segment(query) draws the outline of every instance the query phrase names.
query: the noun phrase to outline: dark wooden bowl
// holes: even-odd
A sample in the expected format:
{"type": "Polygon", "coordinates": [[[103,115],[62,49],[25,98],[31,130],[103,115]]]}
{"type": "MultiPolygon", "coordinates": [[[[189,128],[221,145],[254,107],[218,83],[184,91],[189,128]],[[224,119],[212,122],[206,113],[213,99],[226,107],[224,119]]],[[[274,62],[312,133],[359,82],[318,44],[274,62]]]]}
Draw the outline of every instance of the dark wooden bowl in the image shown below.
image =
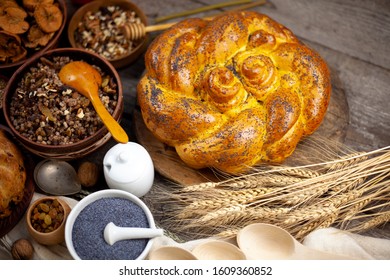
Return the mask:
{"type": "MultiPolygon", "coordinates": [[[[3,83],[4,81],[6,86],[7,82],[8,84],[9,78],[5,76],[0,74],[0,79],[3,83]]],[[[1,110],[3,102],[3,94],[0,94],[0,110],[1,110]]],[[[5,87],[2,88],[2,89],[4,93],[5,87]]],[[[0,89],[1,91],[1,86],[0,89]]]]}
{"type": "Polygon", "coordinates": [[[23,146],[28,150],[33,153],[44,158],[54,158],[68,160],[80,158],[94,151],[105,144],[112,136],[108,131],[105,126],[101,127],[96,133],[89,137],[72,144],[60,145],[47,145],[38,143],[23,136],[15,129],[10,118],[10,100],[16,89],[20,80],[31,67],[37,64],[41,57],[49,58],[56,56],[68,56],[73,60],[83,60],[89,64],[98,66],[107,74],[112,77],[117,85],[118,103],[112,115],[119,122],[121,118],[124,108],[122,83],[119,75],[113,66],[106,60],[97,54],[81,49],[64,48],[50,50],[40,56],[36,56],[28,61],[19,68],[10,79],[4,93],[3,113],[6,122],[16,139],[20,141],[23,146]]]}

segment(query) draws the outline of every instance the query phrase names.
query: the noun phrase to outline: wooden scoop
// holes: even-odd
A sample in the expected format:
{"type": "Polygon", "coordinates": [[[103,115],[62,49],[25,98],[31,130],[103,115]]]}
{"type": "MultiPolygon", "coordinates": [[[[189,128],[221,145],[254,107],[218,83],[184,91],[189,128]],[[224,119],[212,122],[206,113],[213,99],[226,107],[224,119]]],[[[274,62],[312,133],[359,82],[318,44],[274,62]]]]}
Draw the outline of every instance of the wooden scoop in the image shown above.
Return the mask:
{"type": "Polygon", "coordinates": [[[355,259],[352,257],[319,251],[305,246],[299,242],[288,232],[280,227],[271,224],[259,223],[255,223],[246,226],[237,233],[237,242],[240,248],[249,260],[280,259],[284,259],[307,260],[311,259],[318,260],[332,260],[355,259]]]}
{"type": "Polygon", "coordinates": [[[59,73],[59,77],[62,82],[63,83],[73,88],[90,100],[97,113],[115,140],[121,143],[127,143],[129,140],[127,135],[123,128],[118,123],[107,110],[99,98],[98,90],[102,82],[102,78],[99,72],[89,64],[82,61],[74,61],[63,66],[59,73]]]}

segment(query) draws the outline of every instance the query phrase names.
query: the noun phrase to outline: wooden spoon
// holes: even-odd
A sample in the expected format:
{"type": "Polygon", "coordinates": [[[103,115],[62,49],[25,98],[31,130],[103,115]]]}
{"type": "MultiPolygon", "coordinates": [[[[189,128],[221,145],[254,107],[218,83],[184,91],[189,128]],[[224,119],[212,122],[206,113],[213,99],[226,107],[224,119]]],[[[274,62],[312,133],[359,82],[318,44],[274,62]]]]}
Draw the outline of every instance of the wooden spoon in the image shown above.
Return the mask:
{"type": "Polygon", "coordinates": [[[199,260],[245,260],[246,257],[242,250],[233,244],[226,241],[220,240],[207,240],[198,245],[192,250],[192,254],[199,260]]]}
{"type": "Polygon", "coordinates": [[[194,255],[188,250],[184,248],[176,246],[170,245],[164,245],[156,249],[151,251],[148,255],[148,259],[151,260],[197,260],[196,256],[194,255]]]}
{"type": "Polygon", "coordinates": [[[107,110],[99,98],[98,90],[102,82],[102,77],[98,71],[88,63],[81,61],[74,61],[63,66],[59,73],[59,77],[62,82],[63,83],[73,88],[90,100],[97,113],[115,140],[121,143],[127,143],[129,140],[127,135],[123,128],[118,123],[107,110]]]}
{"type": "Polygon", "coordinates": [[[311,259],[318,260],[331,260],[354,259],[352,257],[319,251],[305,246],[299,242],[288,232],[284,229],[275,225],[263,223],[255,223],[246,226],[237,233],[237,242],[239,247],[244,253],[249,260],[280,259],[284,259],[307,260],[311,259]]]}

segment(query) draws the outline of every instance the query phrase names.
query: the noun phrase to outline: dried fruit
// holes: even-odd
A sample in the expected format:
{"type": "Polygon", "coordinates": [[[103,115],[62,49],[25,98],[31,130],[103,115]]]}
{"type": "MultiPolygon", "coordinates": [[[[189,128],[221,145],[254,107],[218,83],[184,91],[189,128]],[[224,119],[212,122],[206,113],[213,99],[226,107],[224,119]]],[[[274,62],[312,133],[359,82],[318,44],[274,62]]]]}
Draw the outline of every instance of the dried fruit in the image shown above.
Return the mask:
{"type": "Polygon", "coordinates": [[[51,121],[55,122],[56,120],[56,119],[53,115],[49,108],[39,103],[38,106],[38,108],[40,111],[45,117],[46,118],[51,121]]]}
{"type": "Polygon", "coordinates": [[[19,7],[18,3],[14,2],[16,1],[8,0],[4,0],[6,1],[0,1],[0,15],[4,15],[4,11],[9,7],[19,7]]]}
{"type": "Polygon", "coordinates": [[[50,209],[48,205],[49,204],[41,203],[40,202],[39,206],[42,211],[46,213],[48,213],[50,209]]]}
{"type": "Polygon", "coordinates": [[[54,0],[23,0],[23,5],[26,9],[30,11],[34,11],[34,10],[38,5],[43,4],[53,4],[54,2],[54,0]]]}
{"type": "Polygon", "coordinates": [[[46,46],[55,33],[54,32],[50,33],[45,33],[37,24],[33,24],[35,25],[31,26],[27,34],[27,37],[24,41],[25,46],[29,48],[35,48],[39,46],[46,46]]]}
{"type": "Polygon", "coordinates": [[[55,230],[60,226],[64,219],[64,210],[58,200],[47,199],[40,203],[32,210],[31,219],[31,224],[34,229],[40,232],[44,233],[48,233],[55,230]]]}
{"type": "Polygon", "coordinates": [[[25,239],[21,238],[23,239],[19,239],[14,242],[11,249],[11,252],[13,259],[18,260],[28,260],[32,259],[33,255],[34,249],[32,245],[29,240],[25,239]]]}
{"type": "Polygon", "coordinates": [[[36,7],[34,11],[34,17],[38,25],[43,31],[47,33],[51,33],[56,31],[60,29],[63,19],[63,15],[61,11],[58,7],[58,6],[51,4],[41,4],[36,7]]]}
{"type": "Polygon", "coordinates": [[[15,34],[21,34],[26,32],[29,28],[29,23],[24,19],[27,17],[27,13],[21,8],[17,7],[7,7],[2,11],[2,15],[0,17],[0,28],[1,28],[5,31],[15,34]]]}
{"type": "Polygon", "coordinates": [[[7,63],[12,62],[16,62],[24,58],[27,54],[27,50],[22,46],[20,37],[16,34],[11,33],[6,31],[0,31],[0,62],[4,62],[7,63]]]}
{"type": "Polygon", "coordinates": [[[54,3],[54,0],[26,0],[20,1],[0,0],[0,32],[8,33],[7,37],[0,38],[0,63],[12,63],[17,62],[25,58],[28,54],[28,50],[32,50],[32,54],[37,50],[48,45],[50,41],[61,27],[64,21],[62,12],[58,3],[54,3]],[[34,13],[37,7],[48,5],[48,9],[41,8],[36,12],[38,19],[36,19],[34,13]],[[17,41],[5,42],[10,39],[10,35],[18,37],[17,41]],[[19,3],[23,2],[21,7],[19,3]],[[53,33],[49,31],[54,30],[53,33]],[[37,22],[41,22],[41,25],[37,22]]]}
{"type": "Polygon", "coordinates": [[[90,187],[94,186],[97,182],[99,177],[99,169],[97,165],[95,163],[87,161],[83,161],[79,166],[78,171],[78,176],[81,184],[85,187],[90,187]]]}

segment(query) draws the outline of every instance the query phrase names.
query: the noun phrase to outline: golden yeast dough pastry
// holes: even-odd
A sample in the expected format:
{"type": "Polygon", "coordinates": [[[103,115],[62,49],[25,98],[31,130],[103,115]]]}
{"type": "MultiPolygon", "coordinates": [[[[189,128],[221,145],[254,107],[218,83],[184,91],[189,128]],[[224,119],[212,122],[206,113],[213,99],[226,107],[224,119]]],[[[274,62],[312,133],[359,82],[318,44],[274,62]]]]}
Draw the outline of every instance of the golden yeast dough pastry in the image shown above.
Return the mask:
{"type": "Polygon", "coordinates": [[[314,132],[322,121],[329,103],[331,88],[330,75],[327,65],[317,53],[299,41],[290,30],[263,14],[248,12],[230,12],[216,18],[209,22],[201,19],[190,19],[182,21],[158,36],[150,45],[145,56],[146,72],[138,84],[137,91],[138,100],[144,121],[149,130],[161,141],[176,148],[177,153],[184,162],[194,168],[212,167],[228,173],[240,173],[260,162],[281,162],[293,152],[301,138],[314,132]]]}
{"type": "Polygon", "coordinates": [[[10,141],[2,130],[0,129],[0,202],[0,218],[8,217],[12,212],[12,208],[18,204],[22,200],[24,193],[26,177],[26,172],[22,155],[20,151],[13,142],[10,141]]]}

